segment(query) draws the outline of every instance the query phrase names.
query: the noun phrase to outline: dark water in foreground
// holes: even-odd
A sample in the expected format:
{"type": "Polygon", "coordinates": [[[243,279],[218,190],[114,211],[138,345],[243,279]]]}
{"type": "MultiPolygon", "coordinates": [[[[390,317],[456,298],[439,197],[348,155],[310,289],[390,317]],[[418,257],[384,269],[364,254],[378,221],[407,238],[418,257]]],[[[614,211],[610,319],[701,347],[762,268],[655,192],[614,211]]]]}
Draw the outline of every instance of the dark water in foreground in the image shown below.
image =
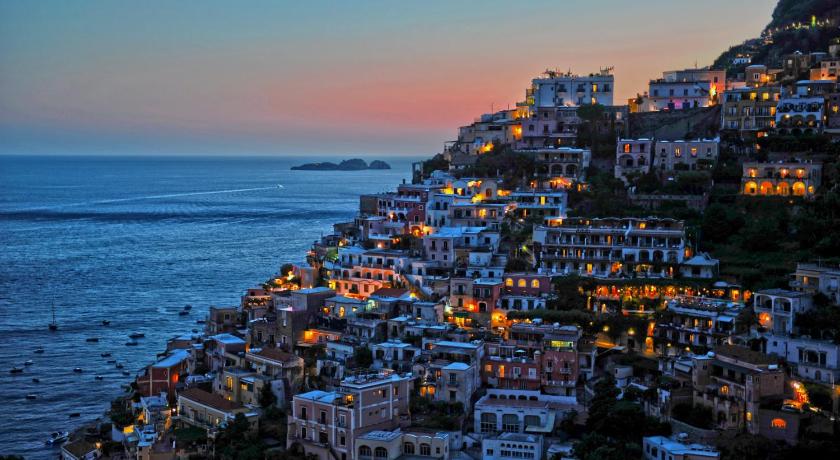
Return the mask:
{"type": "Polygon", "coordinates": [[[390,190],[410,174],[410,160],[387,159],[394,169],[383,171],[290,171],[288,167],[313,159],[227,158],[186,158],[0,157],[0,388],[0,454],[19,454],[31,458],[54,457],[58,450],[44,448],[44,441],[51,431],[72,429],[101,415],[130,379],[105,360],[116,359],[134,374],[164,349],[166,339],[202,327],[195,320],[204,317],[209,306],[235,304],[245,288],[258,285],[278,270],[283,262],[302,262],[309,245],[336,222],[351,219],[358,207],[358,194],[390,190]],[[53,300],[60,329],[56,332],[47,331],[53,300]],[[146,333],[137,347],[124,346],[131,332],[146,333]],[[8,371],[30,359],[35,363],[14,376],[8,371]],[[180,317],[177,313],[186,304],[194,305],[190,315],[180,317]],[[33,353],[39,345],[46,350],[42,355],[33,353]],[[85,342],[88,337],[99,337],[98,343],[85,342]],[[101,358],[102,352],[112,352],[113,358],[101,358]],[[26,400],[26,394],[37,394],[37,400],[26,400]],[[101,326],[103,318],[111,321],[110,327],[101,326]],[[81,412],[81,418],[68,418],[74,412],[81,412]],[[75,367],[83,368],[81,375],[73,372],[75,367]]]}

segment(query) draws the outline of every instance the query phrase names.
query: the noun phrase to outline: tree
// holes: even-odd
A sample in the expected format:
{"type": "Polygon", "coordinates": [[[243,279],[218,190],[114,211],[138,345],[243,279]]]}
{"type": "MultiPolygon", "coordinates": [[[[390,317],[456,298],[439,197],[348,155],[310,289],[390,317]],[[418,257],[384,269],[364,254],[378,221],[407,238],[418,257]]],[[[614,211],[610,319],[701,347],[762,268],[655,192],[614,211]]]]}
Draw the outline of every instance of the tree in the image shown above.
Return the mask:
{"type": "Polygon", "coordinates": [[[368,368],[372,366],[373,362],[373,355],[371,350],[365,345],[365,346],[355,348],[353,358],[356,367],[364,368],[368,368]]]}
{"type": "Polygon", "coordinates": [[[261,407],[266,408],[274,405],[277,400],[276,396],[272,390],[271,382],[265,382],[262,387],[259,397],[259,403],[261,407]]]}

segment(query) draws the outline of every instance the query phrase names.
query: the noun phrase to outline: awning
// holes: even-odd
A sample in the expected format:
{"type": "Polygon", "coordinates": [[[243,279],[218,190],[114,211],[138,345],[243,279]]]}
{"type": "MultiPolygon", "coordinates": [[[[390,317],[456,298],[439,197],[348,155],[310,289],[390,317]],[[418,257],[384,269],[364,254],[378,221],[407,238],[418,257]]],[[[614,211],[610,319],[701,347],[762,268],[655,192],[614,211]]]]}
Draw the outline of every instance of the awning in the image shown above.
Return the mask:
{"type": "Polygon", "coordinates": [[[544,426],[534,425],[529,425],[525,427],[525,433],[550,433],[553,431],[556,417],[556,412],[552,411],[548,413],[547,421],[544,426]]]}

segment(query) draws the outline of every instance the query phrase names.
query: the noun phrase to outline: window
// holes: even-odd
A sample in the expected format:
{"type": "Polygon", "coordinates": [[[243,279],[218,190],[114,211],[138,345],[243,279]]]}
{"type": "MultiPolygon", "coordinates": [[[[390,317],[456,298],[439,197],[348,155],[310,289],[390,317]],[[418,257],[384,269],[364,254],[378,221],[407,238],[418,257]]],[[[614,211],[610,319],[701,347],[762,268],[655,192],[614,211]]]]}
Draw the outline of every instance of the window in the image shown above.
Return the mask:
{"type": "Polygon", "coordinates": [[[771,428],[778,429],[782,429],[782,430],[786,429],[786,425],[787,425],[785,420],[780,418],[775,418],[771,420],[771,428]]]}
{"type": "Polygon", "coordinates": [[[362,457],[368,457],[368,458],[372,456],[372,451],[370,447],[365,445],[363,445],[359,447],[359,456],[362,457]]]}
{"type": "Polygon", "coordinates": [[[323,444],[327,444],[328,442],[328,437],[326,432],[322,431],[320,432],[319,433],[319,442],[323,444]]]}
{"type": "Polygon", "coordinates": [[[300,415],[300,419],[305,420],[307,419],[307,408],[305,407],[301,407],[300,415]]]}
{"type": "Polygon", "coordinates": [[[533,279],[531,282],[531,287],[533,288],[537,288],[537,290],[540,286],[540,283],[538,279],[533,279]]]}
{"type": "Polygon", "coordinates": [[[506,432],[519,433],[519,422],[518,418],[516,414],[503,414],[502,419],[502,431],[506,432]]]}
{"type": "Polygon", "coordinates": [[[320,411],[320,423],[322,424],[326,424],[326,411],[322,411],[324,410],[320,411]]]}
{"type": "Polygon", "coordinates": [[[431,449],[429,444],[425,443],[421,443],[420,446],[420,455],[426,456],[430,456],[431,454],[431,449]]]}
{"type": "Polygon", "coordinates": [[[492,433],[496,431],[496,415],[493,413],[482,413],[480,419],[480,429],[482,434],[492,433]]]}
{"type": "Polygon", "coordinates": [[[517,283],[517,286],[521,288],[525,288],[527,285],[526,280],[524,279],[519,279],[517,283]]]}
{"type": "Polygon", "coordinates": [[[415,447],[413,443],[407,442],[405,442],[403,448],[403,453],[407,455],[413,455],[415,452],[415,447]]]}
{"type": "Polygon", "coordinates": [[[505,282],[506,286],[511,287],[513,287],[514,283],[513,279],[511,278],[507,278],[505,282]]]}
{"type": "Polygon", "coordinates": [[[380,459],[387,458],[388,454],[387,450],[383,447],[376,447],[375,452],[375,457],[376,459],[380,459]]]}
{"type": "Polygon", "coordinates": [[[307,429],[304,427],[302,427],[301,430],[301,438],[303,439],[307,439],[307,429]]]}

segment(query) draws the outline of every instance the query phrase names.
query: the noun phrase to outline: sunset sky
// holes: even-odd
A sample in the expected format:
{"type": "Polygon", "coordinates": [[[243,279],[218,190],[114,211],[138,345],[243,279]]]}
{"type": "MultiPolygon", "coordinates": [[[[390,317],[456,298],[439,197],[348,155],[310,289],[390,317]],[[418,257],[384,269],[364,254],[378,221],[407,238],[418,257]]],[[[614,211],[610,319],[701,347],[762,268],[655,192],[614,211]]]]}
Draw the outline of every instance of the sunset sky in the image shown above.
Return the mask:
{"type": "Polygon", "coordinates": [[[664,70],[707,65],[726,47],[757,35],[768,22],[776,0],[636,0],[468,1],[226,2],[204,1],[22,1],[0,1],[0,153],[125,154],[431,155],[456,136],[457,128],[492,108],[501,109],[522,99],[531,78],[549,66],[586,74],[604,66],[615,66],[617,104],[646,89],[646,82],[664,70]]]}

